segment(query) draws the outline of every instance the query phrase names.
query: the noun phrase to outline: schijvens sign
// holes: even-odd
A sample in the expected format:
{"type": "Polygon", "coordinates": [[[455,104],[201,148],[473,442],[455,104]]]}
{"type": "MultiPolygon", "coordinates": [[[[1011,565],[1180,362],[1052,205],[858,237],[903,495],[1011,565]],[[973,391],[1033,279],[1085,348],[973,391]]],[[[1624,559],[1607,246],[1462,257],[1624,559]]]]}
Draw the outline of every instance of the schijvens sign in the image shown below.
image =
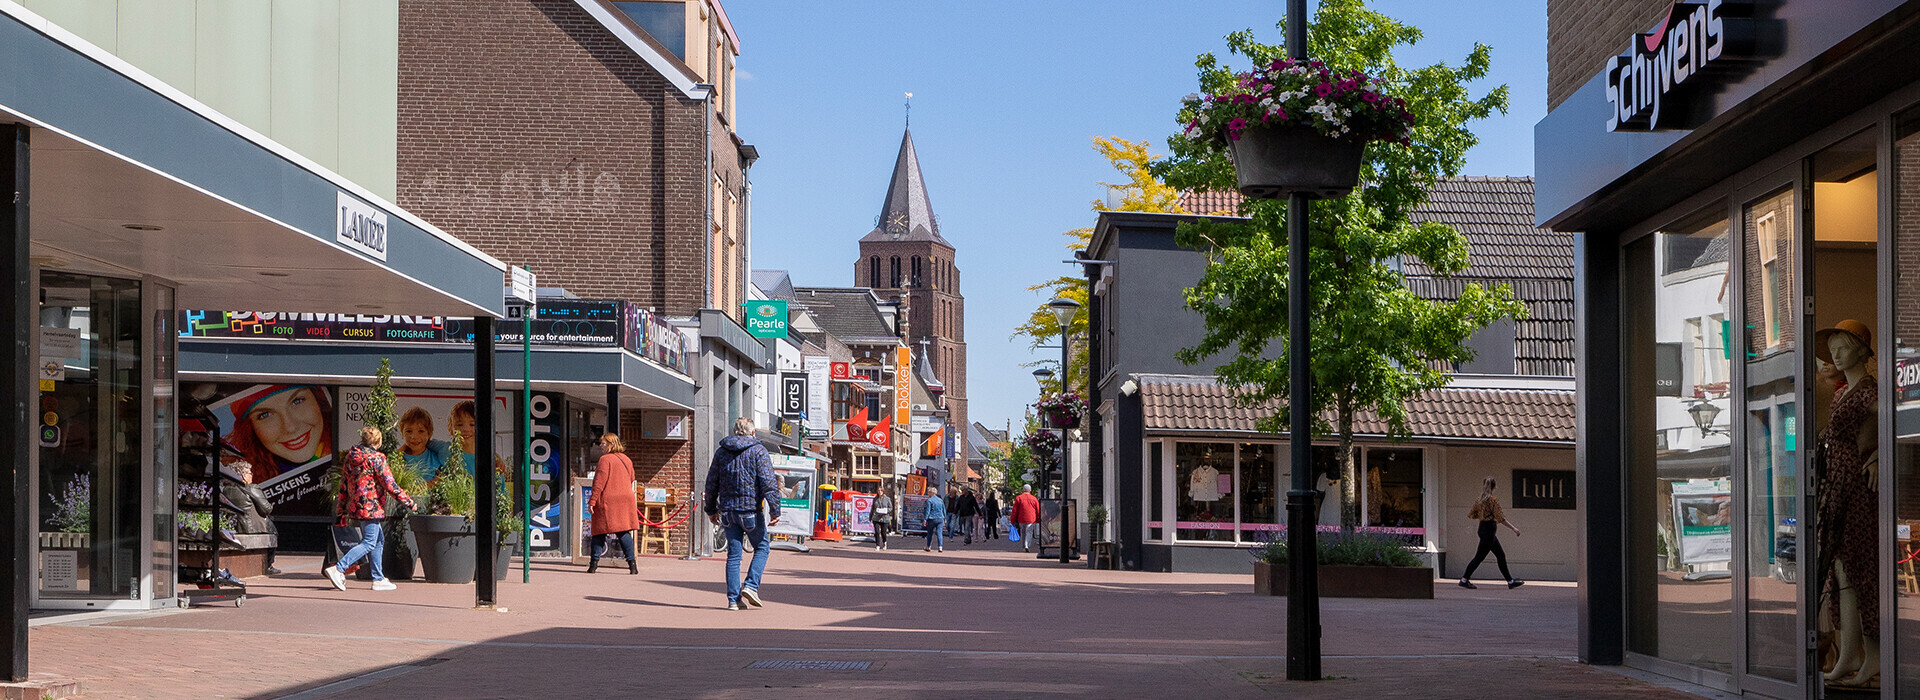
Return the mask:
{"type": "Polygon", "coordinates": [[[1609,59],[1606,68],[1607,98],[1612,108],[1607,123],[1608,131],[1649,131],[1695,127],[1691,107],[1694,96],[1706,90],[1714,74],[1726,72],[1753,57],[1754,43],[1751,0],[1706,0],[1704,2],[1675,2],[1661,22],[1646,33],[1636,34],[1628,53],[1609,59]]]}

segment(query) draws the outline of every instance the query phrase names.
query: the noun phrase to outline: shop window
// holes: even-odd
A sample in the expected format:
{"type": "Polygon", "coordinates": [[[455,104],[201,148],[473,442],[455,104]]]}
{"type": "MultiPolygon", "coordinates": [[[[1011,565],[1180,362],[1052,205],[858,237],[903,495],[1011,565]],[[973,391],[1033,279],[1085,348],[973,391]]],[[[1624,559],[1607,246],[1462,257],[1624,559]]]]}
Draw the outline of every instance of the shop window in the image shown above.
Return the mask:
{"type": "Polygon", "coordinates": [[[1883,391],[1892,393],[1881,406],[1891,406],[1891,416],[1882,416],[1881,426],[1890,426],[1894,433],[1895,459],[1881,461],[1892,470],[1894,505],[1892,576],[1882,579],[1892,581],[1897,602],[1893,631],[1894,657],[1903,660],[1897,670],[1899,686],[1907,698],[1920,686],[1920,555],[1920,540],[1913,531],[1920,528],[1920,274],[1909,261],[1920,249],[1920,114],[1901,119],[1894,146],[1894,206],[1893,327],[1892,343],[1894,358],[1882,365],[1883,391]]]}
{"type": "Polygon", "coordinates": [[[1277,489],[1275,464],[1277,451],[1285,447],[1269,444],[1248,443],[1241,445],[1238,457],[1238,478],[1239,532],[1241,541],[1258,541],[1275,538],[1280,530],[1281,491],[1277,489]]]}
{"type": "Polygon", "coordinates": [[[1372,527],[1393,528],[1395,533],[1408,536],[1417,544],[1424,535],[1424,469],[1421,450],[1404,448],[1370,448],[1366,450],[1365,524],[1372,527]]]}
{"type": "Polygon", "coordinates": [[[1147,538],[1149,542],[1163,542],[1164,495],[1165,491],[1163,479],[1166,472],[1164,443],[1156,441],[1149,444],[1149,459],[1145,466],[1146,482],[1149,486],[1147,509],[1148,514],[1147,523],[1147,538]]]}
{"type": "Polygon", "coordinates": [[[1628,246],[1625,294],[1629,340],[1628,481],[1628,650],[1724,674],[1733,672],[1732,500],[1734,486],[1729,422],[1732,399],[1726,383],[1711,381],[1729,375],[1730,360],[1711,337],[1718,319],[1729,316],[1731,260],[1727,252],[1729,224],[1717,208],[1665,228],[1628,246]]]}
{"type": "Polygon", "coordinates": [[[1178,443],[1175,452],[1174,484],[1176,527],[1176,538],[1184,541],[1231,542],[1235,539],[1234,478],[1234,445],[1230,443],[1178,443]]]}

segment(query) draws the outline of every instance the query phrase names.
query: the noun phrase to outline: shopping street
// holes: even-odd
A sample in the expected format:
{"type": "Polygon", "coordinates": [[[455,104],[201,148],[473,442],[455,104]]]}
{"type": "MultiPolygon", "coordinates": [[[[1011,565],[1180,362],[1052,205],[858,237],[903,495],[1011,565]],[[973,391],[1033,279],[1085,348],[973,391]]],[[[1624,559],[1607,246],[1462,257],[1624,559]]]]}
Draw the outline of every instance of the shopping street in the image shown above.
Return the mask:
{"type": "Polygon", "coordinates": [[[1284,681],[1284,598],[1253,597],[1250,576],[1097,571],[1022,554],[1004,540],[928,554],[908,537],[883,554],[857,544],[817,543],[813,554],[775,552],[764,585],[765,609],[729,613],[719,586],[724,561],[643,557],[640,576],[558,563],[536,563],[533,584],[521,584],[517,567],[500,589],[501,611],[473,610],[472,587],[402,582],[398,591],[377,594],[355,581],[344,594],[326,586],[313,559],[288,557],[281,576],[250,581],[248,602],[139,614],[79,613],[38,619],[32,633],[35,673],[79,680],[87,698],[488,698],[562,694],[569,697],[761,697],[769,687],[788,697],[865,695],[931,697],[1083,696],[1095,693],[1138,697],[1481,697],[1493,689],[1508,697],[1691,697],[1573,661],[1574,587],[1560,583],[1467,591],[1441,581],[1433,601],[1325,599],[1327,681],[1309,686],[1284,681]],[[867,665],[863,670],[822,670],[825,661],[867,665]],[[799,668],[754,669],[782,662],[799,668]]]}

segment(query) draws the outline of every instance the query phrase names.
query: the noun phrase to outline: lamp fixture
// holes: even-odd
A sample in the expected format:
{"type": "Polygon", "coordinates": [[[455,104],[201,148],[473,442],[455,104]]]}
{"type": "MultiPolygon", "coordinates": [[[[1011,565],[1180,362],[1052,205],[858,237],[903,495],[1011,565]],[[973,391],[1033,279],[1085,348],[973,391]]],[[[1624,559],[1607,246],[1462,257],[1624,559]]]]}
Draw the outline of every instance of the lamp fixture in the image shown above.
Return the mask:
{"type": "Polygon", "coordinates": [[[1068,327],[1074,316],[1082,306],[1079,302],[1065,297],[1057,297],[1047,303],[1047,307],[1062,329],[1068,327]]]}
{"type": "Polygon", "coordinates": [[[1729,430],[1713,428],[1714,422],[1723,410],[1708,399],[1701,399],[1693,402],[1687,409],[1697,427],[1703,435],[1726,434],[1729,430]]]}

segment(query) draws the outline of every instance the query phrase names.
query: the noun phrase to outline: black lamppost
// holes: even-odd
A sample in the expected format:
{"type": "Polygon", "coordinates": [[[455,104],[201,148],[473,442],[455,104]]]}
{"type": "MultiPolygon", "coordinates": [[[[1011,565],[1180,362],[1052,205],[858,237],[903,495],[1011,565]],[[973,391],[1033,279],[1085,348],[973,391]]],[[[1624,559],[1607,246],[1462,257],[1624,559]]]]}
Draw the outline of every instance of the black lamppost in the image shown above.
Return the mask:
{"type": "MultiPolygon", "coordinates": [[[[1321,678],[1319,594],[1317,584],[1317,535],[1314,514],[1315,495],[1311,453],[1311,377],[1309,369],[1308,220],[1311,205],[1308,191],[1294,190],[1288,193],[1288,273],[1289,319],[1288,348],[1290,371],[1289,394],[1291,486],[1287,496],[1289,569],[1287,679],[1292,680],[1317,680],[1321,678]]],[[[1286,30],[1289,59],[1307,61],[1306,0],[1287,0],[1286,30]]]]}
{"type": "MultiPolygon", "coordinates": [[[[1046,305],[1057,321],[1060,329],[1061,360],[1058,393],[1062,396],[1067,394],[1071,376],[1069,369],[1071,322],[1082,307],[1078,301],[1058,296],[1046,305]]],[[[1074,526],[1069,521],[1070,512],[1068,508],[1069,493],[1067,433],[1063,427],[1060,431],[1059,463],[1061,476],[1060,491],[1060,527],[1059,562],[1065,564],[1070,562],[1068,528],[1074,526]]]]}

